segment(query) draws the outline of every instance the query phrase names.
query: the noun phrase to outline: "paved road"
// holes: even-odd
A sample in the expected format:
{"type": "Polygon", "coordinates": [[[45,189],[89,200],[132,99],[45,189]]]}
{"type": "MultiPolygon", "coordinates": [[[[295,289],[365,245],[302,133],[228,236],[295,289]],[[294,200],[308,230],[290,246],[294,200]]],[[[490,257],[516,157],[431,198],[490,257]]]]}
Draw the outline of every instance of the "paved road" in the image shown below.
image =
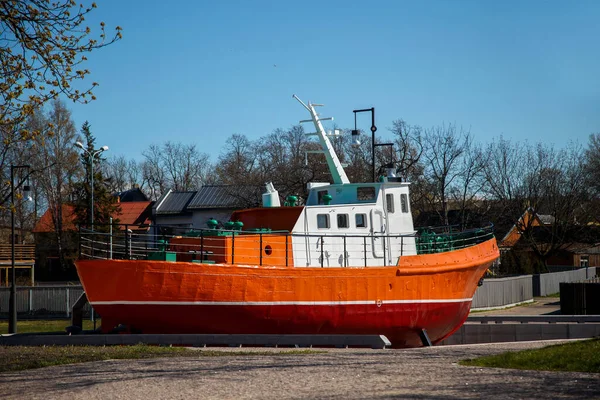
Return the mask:
{"type": "Polygon", "coordinates": [[[145,399],[395,399],[468,399],[472,398],[523,399],[600,398],[600,374],[523,371],[457,366],[459,360],[511,350],[541,347],[549,343],[538,342],[438,347],[403,350],[329,350],[323,354],[299,355],[260,355],[142,360],[117,360],[47,368],[17,373],[0,374],[0,399],[145,399]]]}
{"type": "Polygon", "coordinates": [[[552,297],[536,297],[533,302],[514,307],[503,309],[484,311],[477,311],[469,314],[473,316],[494,315],[545,315],[560,314],[560,299],[552,297]]]}

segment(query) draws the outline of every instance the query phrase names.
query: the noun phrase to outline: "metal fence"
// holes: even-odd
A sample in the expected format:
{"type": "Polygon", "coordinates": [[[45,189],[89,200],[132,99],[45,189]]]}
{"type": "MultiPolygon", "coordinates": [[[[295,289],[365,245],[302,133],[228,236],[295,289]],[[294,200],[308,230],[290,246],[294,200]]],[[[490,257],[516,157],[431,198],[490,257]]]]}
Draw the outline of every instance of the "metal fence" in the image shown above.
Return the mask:
{"type": "MultiPolygon", "coordinates": [[[[71,315],[71,310],[73,305],[83,292],[82,286],[37,286],[35,287],[17,287],[16,293],[17,307],[17,313],[20,317],[47,318],[69,318],[71,315]]],[[[0,318],[8,318],[9,308],[9,304],[10,288],[0,288],[0,318]]],[[[88,303],[84,308],[84,315],[89,315],[91,309],[88,303]]]]}
{"type": "Polygon", "coordinates": [[[533,294],[532,275],[519,276],[503,278],[485,279],[482,286],[478,288],[473,299],[471,309],[483,309],[505,307],[533,300],[533,294]]]}
{"type": "Polygon", "coordinates": [[[557,293],[560,291],[560,282],[574,282],[592,278],[596,276],[598,267],[589,267],[569,271],[557,272],[545,274],[533,275],[533,296],[545,296],[557,293]]]}
{"type": "Polygon", "coordinates": [[[546,296],[559,293],[560,289],[559,284],[562,282],[574,282],[595,277],[599,271],[597,267],[588,267],[565,272],[559,272],[535,275],[527,275],[503,278],[495,278],[485,279],[482,286],[478,288],[473,299],[472,305],[471,309],[481,309],[505,307],[525,302],[532,301],[534,297],[546,296]]]}

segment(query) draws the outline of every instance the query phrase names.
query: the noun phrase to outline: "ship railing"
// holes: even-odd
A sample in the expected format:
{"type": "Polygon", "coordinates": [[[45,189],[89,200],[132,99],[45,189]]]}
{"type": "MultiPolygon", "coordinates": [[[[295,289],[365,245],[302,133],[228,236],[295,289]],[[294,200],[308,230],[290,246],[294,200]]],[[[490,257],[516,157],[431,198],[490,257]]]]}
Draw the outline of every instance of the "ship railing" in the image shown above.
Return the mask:
{"type": "Polygon", "coordinates": [[[306,234],[264,230],[246,231],[237,230],[193,229],[188,227],[168,226],[143,227],[131,225],[115,226],[110,230],[104,228],[93,230],[80,228],[79,252],[80,258],[102,259],[144,259],[168,261],[186,261],[200,263],[219,263],[279,266],[317,266],[358,267],[372,265],[395,265],[399,257],[405,255],[437,253],[456,250],[481,243],[493,237],[493,226],[460,231],[455,228],[426,228],[418,230],[416,234],[362,234],[306,234]]]}
{"type": "Polygon", "coordinates": [[[461,229],[459,225],[454,225],[435,227],[422,227],[417,230],[416,239],[417,250],[418,254],[430,254],[451,251],[473,246],[494,237],[494,226],[490,223],[489,225],[482,227],[467,229],[461,229]]]}

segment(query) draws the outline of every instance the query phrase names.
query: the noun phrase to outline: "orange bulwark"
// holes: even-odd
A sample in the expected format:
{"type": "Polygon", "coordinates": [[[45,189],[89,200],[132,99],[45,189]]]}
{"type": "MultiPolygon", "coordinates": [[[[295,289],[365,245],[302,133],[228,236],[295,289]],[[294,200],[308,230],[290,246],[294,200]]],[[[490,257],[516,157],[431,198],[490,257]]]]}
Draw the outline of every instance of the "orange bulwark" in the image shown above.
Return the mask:
{"type": "Polygon", "coordinates": [[[170,240],[169,250],[178,254],[178,261],[186,261],[199,260],[198,255],[203,255],[202,260],[216,263],[248,265],[293,267],[292,246],[292,238],[286,233],[245,234],[241,235],[234,234],[226,236],[189,237],[176,237],[170,240]]]}

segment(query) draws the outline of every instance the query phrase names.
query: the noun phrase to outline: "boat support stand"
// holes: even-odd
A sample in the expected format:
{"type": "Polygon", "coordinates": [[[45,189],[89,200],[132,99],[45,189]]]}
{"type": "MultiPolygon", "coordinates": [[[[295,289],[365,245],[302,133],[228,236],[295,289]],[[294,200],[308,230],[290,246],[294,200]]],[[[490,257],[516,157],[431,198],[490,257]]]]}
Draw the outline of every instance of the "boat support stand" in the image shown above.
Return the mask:
{"type": "Polygon", "coordinates": [[[431,347],[432,345],[432,343],[427,333],[426,329],[421,329],[421,330],[419,333],[420,338],[422,342],[423,346],[427,347],[431,347]]]}

